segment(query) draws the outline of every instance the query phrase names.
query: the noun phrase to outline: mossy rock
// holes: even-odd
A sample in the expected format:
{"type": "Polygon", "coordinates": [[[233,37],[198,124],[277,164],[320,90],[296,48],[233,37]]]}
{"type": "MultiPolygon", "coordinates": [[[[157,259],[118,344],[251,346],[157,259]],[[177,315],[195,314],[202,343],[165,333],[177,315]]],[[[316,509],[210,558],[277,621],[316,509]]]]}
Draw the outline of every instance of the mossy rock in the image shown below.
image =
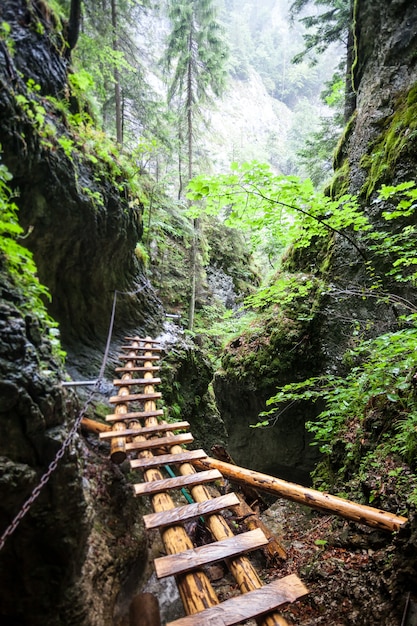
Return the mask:
{"type": "Polygon", "coordinates": [[[381,134],[369,145],[368,153],[361,158],[361,165],[367,172],[367,178],[360,193],[368,199],[377,188],[386,181],[391,181],[396,170],[401,166],[402,178],[414,177],[415,169],[415,155],[417,147],[417,82],[407,91],[399,95],[395,104],[394,113],[383,121],[381,134]]]}

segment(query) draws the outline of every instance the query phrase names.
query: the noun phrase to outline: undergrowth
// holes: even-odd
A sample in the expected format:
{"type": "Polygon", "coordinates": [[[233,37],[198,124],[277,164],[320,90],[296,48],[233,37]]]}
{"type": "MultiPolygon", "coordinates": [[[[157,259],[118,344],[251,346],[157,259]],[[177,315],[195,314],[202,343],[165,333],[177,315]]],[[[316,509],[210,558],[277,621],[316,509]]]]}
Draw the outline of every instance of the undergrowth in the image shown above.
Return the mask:
{"type": "Polygon", "coordinates": [[[23,316],[30,314],[36,316],[41,325],[48,334],[55,355],[62,360],[65,355],[60,346],[57,324],[48,314],[45,304],[45,300],[50,300],[51,297],[47,288],[39,282],[37,275],[37,269],[31,252],[18,241],[26,236],[18,221],[18,207],[14,200],[15,196],[9,186],[12,177],[6,166],[0,162],[0,267],[7,275],[15,290],[19,294],[19,298],[14,298],[13,303],[23,316]]]}

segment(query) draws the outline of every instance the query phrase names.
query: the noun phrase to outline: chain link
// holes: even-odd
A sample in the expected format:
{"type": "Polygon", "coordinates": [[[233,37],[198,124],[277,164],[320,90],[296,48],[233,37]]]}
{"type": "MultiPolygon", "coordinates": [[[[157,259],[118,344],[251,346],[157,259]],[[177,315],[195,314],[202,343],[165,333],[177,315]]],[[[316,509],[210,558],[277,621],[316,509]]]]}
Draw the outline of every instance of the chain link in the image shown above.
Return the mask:
{"type": "Polygon", "coordinates": [[[80,425],[81,421],[85,414],[87,409],[91,402],[98,386],[98,382],[82,408],[61,447],[58,451],[37,485],[36,485],[31,494],[25,502],[19,512],[0,538],[0,551],[2,550],[8,538],[13,534],[23,518],[28,512],[35,501],[57,467],[59,462],[63,457],[67,449],[70,445],[80,425]]]}
{"type": "Polygon", "coordinates": [[[42,476],[39,482],[23,505],[21,509],[4,532],[0,538],[0,551],[2,550],[7,540],[15,531],[24,517],[26,515],[55,470],[56,470],[59,462],[63,457],[67,449],[70,445],[95,394],[99,389],[103,378],[108,356],[114,323],[117,295],[135,295],[151,285],[147,279],[146,282],[141,288],[133,292],[125,292],[115,291],[114,296],[111,316],[106,346],[99,375],[92,389],[62,445],[49,465],[47,470],[42,476]]]}

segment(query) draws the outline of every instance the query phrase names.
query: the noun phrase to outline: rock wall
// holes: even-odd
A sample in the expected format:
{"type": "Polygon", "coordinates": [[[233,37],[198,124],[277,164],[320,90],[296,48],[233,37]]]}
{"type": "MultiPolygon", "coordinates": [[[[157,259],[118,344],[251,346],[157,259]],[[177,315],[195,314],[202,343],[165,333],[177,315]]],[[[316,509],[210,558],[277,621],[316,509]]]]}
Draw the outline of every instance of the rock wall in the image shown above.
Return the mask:
{"type": "MultiPolygon", "coordinates": [[[[399,312],[390,304],[372,298],[364,299],[359,295],[372,285],[374,278],[368,271],[365,257],[342,236],[336,235],[327,246],[315,247],[287,255],[286,266],[292,271],[307,272],[311,277],[324,278],[331,288],[327,294],[317,293],[305,300],[306,310],[301,311],[298,302],[289,307],[280,307],[270,313],[270,322],[251,331],[229,346],[223,359],[223,367],[217,374],[215,387],[220,409],[225,418],[230,439],[229,450],[239,463],[266,470],[277,466],[281,476],[296,476],[299,468],[314,465],[314,455],[306,444],[304,421],[313,420],[318,408],[313,405],[288,407],[271,428],[256,433],[247,427],[259,421],[259,411],[265,410],[265,400],[273,394],[276,387],[322,373],[344,374],[343,353],[355,344],[355,336],[370,337],[398,328],[397,316],[399,312]]],[[[403,180],[415,180],[417,123],[416,91],[417,69],[415,24],[417,19],[417,3],[402,0],[375,2],[354,0],[354,30],[355,52],[352,72],[356,93],[356,109],[346,128],[335,157],[336,170],[332,190],[334,194],[349,192],[357,195],[370,218],[377,222],[386,205],[373,203],[376,188],[383,183],[395,184],[403,180]]],[[[408,289],[391,284],[384,277],[384,267],[376,267],[386,290],[413,300],[416,294],[408,289]]],[[[354,235],[361,248],[361,233],[354,235]]]]}
{"type": "MultiPolygon", "coordinates": [[[[21,223],[27,232],[23,243],[33,252],[41,282],[48,286],[53,298],[48,311],[59,321],[63,342],[78,373],[82,367],[88,376],[96,375],[109,323],[114,289],[130,292],[118,297],[115,335],[130,331],[156,333],[161,324],[162,306],[143,274],[133,251],[142,231],[140,211],[130,209],[130,199],[123,175],[118,180],[110,160],[87,158],[87,149],[79,145],[71,152],[62,147],[79,142],[58,104],[63,99],[66,109],[80,105],[69,96],[67,80],[69,69],[62,29],[43,1],[5,0],[0,7],[0,23],[8,23],[11,32],[0,39],[0,128],[1,160],[10,170],[21,223]]],[[[147,564],[147,548],[141,522],[142,510],[124,474],[109,462],[108,448],[97,445],[97,437],[85,438],[77,434],[37,499],[0,552],[0,623],[12,626],[111,626],[118,596],[126,586],[135,587],[147,564]]],[[[80,404],[75,394],[60,384],[68,376],[52,347],[44,322],[35,311],[23,314],[22,294],[0,254],[0,535],[4,532],[55,457],[78,415],[80,404]]]]}
{"type": "Polygon", "coordinates": [[[0,46],[0,142],[3,154],[2,158],[13,176],[12,186],[17,190],[20,222],[29,233],[24,243],[33,252],[41,281],[48,286],[53,297],[50,307],[51,314],[59,321],[64,342],[73,344],[80,340],[92,343],[105,335],[109,325],[113,294],[116,289],[133,293],[119,298],[116,321],[116,327],[144,329],[152,334],[160,326],[163,312],[158,298],[144,278],[140,264],[133,252],[142,234],[141,209],[130,209],[131,199],[123,170],[117,162],[117,157],[111,154],[88,159],[79,138],[69,126],[65,116],[59,108],[59,99],[74,113],[82,106],[70,96],[67,80],[69,69],[68,60],[63,54],[65,43],[50,13],[41,10],[43,5],[16,0],[7,0],[0,9],[0,18],[10,25],[9,48],[3,41],[0,46]],[[65,149],[66,140],[71,149],[65,149]]]}

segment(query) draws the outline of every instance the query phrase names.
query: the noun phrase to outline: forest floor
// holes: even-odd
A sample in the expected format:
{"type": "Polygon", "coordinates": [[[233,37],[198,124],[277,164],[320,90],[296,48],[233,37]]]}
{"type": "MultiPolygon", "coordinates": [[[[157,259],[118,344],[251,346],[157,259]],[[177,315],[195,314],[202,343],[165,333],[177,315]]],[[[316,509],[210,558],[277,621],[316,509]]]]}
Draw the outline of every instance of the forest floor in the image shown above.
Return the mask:
{"type": "MultiPolygon", "coordinates": [[[[396,550],[390,533],[379,532],[366,527],[312,511],[300,505],[279,499],[262,514],[262,520],[275,534],[287,551],[287,560],[280,563],[267,565],[262,554],[255,555],[255,564],[265,584],[293,573],[297,574],[308,588],[309,594],[279,611],[292,626],[352,626],[415,626],[417,617],[414,613],[415,605],[406,592],[399,598],[392,588],[394,554],[396,550]]],[[[234,594],[226,585],[219,587],[214,583],[219,597],[224,600],[234,594]]],[[[253,620],[246,624],[256,624],[253,620]]]]}

